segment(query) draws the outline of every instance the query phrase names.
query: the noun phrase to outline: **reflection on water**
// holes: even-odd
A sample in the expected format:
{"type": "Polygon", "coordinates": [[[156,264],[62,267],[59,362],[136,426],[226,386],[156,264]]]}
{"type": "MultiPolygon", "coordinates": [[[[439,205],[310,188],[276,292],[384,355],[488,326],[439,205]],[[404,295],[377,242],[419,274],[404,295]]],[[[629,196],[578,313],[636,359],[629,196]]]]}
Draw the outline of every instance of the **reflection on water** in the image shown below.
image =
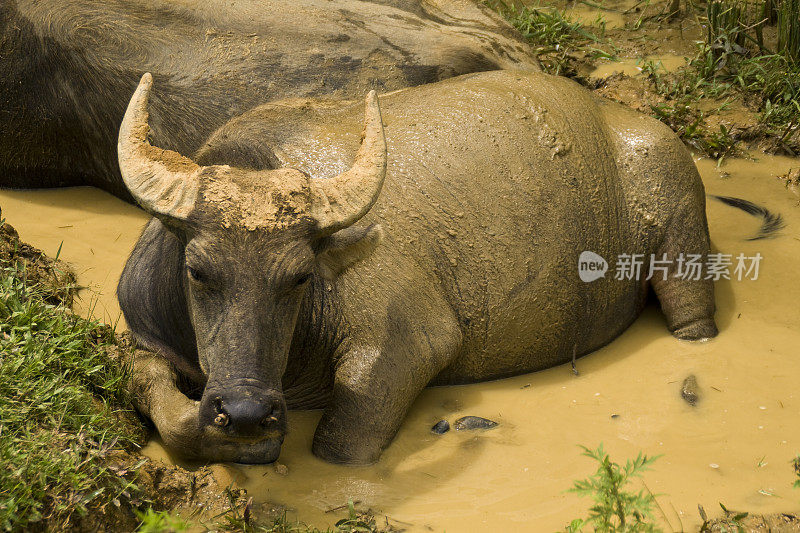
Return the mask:
{"type": "MultiPolygon", "coordinates": [[[[697,503],[712,511],[720,501],[730,508],[762,513],[797,509],[799,492],[792,489],[793,474],[789,461],[800,449],[800,399],[797,384],[800,377],[800,273],[800,211],[797,198],[773,177],[786,171],[797,160],[763,157],[758,161],[730,160],[719,170],[711,160],[697,162],[709,193],[743,197],[783,214],[788,225],[776,239],[745,241],[758,230],[758,220],[713,200],[707,209],[714,248],[725,253],[764,256],[758,281],[723,281],[717,284],[719,337],[706,343],[679,342],[667,334],[660,311],[651,307],[624,335],[609,346],[578,361],[579,377],[566,366],[492,383],[425,390],[415,405],[396,439],[376,466],[361,468],[333,466],[316,459],[309,451],[319,412],[290,412],[290,432],[279,461],[288,467],[288,475],[280,475],[273,466],[235,467],[255,499],[286,504],[303,520],[321,526],[333,524],[338,515],[324,512],[351,499],[404,523],[414,524],[413,530],[458,531],[489,530],[555,531],[586,511],[590,502],[564,492],[574,479],[587,477],[595,468],[576,446],[603,443],[614,459],[623,460],[641,452],[664,455],[643,478],[660,503],[674,529],[698,527],[697,503]],[[467,413],[500,421],[499,428],[481,433],[430,434],[429,428],[442,417],[452,421],[467,413]],[[696,374],[702,396],[694,409],[680,398],[680,384],[688,374],[696,374]]],[[[63,239],[62,256],[76,266],[81,282],[103,290],[100,300],[104,313],[114,317],[113,286],[145,217],[137,210],[89,188],[63,191],[0,193],[2,211],[23,238],[53,254],[63,239]]],[[[155,443],[147,451],[154,456],[164,456],[155,443]]]]}

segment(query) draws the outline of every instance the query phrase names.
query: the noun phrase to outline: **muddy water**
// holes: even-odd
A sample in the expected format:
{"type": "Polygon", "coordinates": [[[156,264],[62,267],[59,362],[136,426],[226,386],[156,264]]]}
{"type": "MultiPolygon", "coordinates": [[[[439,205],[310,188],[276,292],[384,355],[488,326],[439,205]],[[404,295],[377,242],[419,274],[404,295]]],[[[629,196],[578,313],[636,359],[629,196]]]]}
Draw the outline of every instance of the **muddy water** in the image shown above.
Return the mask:
{"type": "Polygon", "coordinates": [[[23,241],[33,244],[52,257],[58,256],[72,266],[77,274],[78,284],[84,287],[78,294],[75,303],[75,310],[84,316],[93,316],[110,324],[117,323],[118,329],[125,329],[116,298],[116,285],[127,257],[149,217],[142,211],[98,189],[85,187],[57,190],[21,191],[0,190],[0,207],[4,218],[17,229],[23,241]]]}
{"type": "Polygon", "coordinates": [[[624,26],[626,22],[624,15],[618,11],[602,10],[583,4],[578,4],[565,10],[565,14],[568,19],[582,24],[588,26],[604,26],[608,29],[620,28],[624,26]]]}
{"type": "MultiPolygon", "coordinates": [[[[708,159],[697,162],[710,193],[745,197],[783,214],[788,225],[776,239],[746,242],[759,224],[744,213],[713,201],[708,208],[713,245],[723,253],[764,255],[757,281],[723,281],[717,284],[719,337],[706,343],[682,343],[669,336],[657,308],[651,308],[620,338],[607,347],[578,361],[579,377],[567,366],[491,383],[426,390],[414,406],[399,435],[378,464],[367,468],[338,467],[318,461],[309,451],[318,412],[290,412],[290,432],[279,461],[288,467],[288,475],[279,475],[273,467],[232,467],[235,475],[257,500],[281,503],[295,509],[302,520],[324,527],[342,515],[324,512],[352,499],[418,531],[545,531],[558,529],[587,510],[590,502],[565,493],[572,481],[594,472],[594,465],[580,454],[577,443],[593,447],[602,442],[615,460],[624,460],[640,452],[662,456],[643,479],[664,510],[663,527],[694,529],[699,525],[698,502],[713,515],[719,504],[755,512],[800,510],[800,491],[791,488],[793,476],[789,461],[800,449],[800,286],[797,281],[800,258],[800,208],[797,198],[773,177],[800,163],[790,159],[762,157],[760,161],[731,160],[720,170],[708,159]],[[429,427],[441,418],[454,419],[463,415],[479,415],[499,421],[499,428],[481,433],[430,434],[429,427]],[[701,396],[695,408],[680,399],[680,384],[688,374],[696,374],[701,396]]],[[[62,257],[76,265],[82,281],[100,289],[104,309],[112,316],[111,289],[144,218],[140,212],[92,189],[0,194],[3,213],[25,239],[53,253],[63,239],[62,257]]],[[[152,457],[166,457],[155,442],[146,450],[152,457]]]]}
{"type": "Polygon", "coordinates": [[[643,58],[623,58],[618,61],[605,60],[598,63],[598,66],[588,75],[595,78],[603,78],[616,73],[622,73],[632,77],[642,74],[642,68],[645,61],[652,61],[658,69],[668,72],[673,72],[684,66],[687,61],[685,56],[674,54],[664,54],[656,56],[647,56],[643,58]]]}
{"type": "Polygon", "coordinates": [[[577,2],[562,9],[551,5],[545,5],[539,0],[511,0],[506,3],[519,9],[525,6],[536,9],[542,9],[563,12],[567,20],[580,23],[585,26],[597,28],[614,29],[623,27],[626,23],[625,12],[631,8],[637,2],[633,0],[600,0],[593,5],[577,2]]]}

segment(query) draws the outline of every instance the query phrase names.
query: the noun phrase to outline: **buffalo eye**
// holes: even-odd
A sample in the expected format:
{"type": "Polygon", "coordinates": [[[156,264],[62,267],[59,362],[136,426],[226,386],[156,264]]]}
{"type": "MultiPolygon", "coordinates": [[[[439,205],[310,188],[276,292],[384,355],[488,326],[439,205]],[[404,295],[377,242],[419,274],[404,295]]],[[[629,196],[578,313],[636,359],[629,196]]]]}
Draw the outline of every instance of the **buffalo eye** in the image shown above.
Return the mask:
{"type": "Polygon", "coordinates": [[[198,270],[191,267],[187,266],[187,272],[190,278],[195,281],[202,281],[203,277],[201,273],[198,270]]]}
{"type": "Polygon", "coordinates": [[[295,287],[299,287],[305,284],[309,281],[311,277],[311,273],[307,273],[298,277],[295,281],[295,287]]]}

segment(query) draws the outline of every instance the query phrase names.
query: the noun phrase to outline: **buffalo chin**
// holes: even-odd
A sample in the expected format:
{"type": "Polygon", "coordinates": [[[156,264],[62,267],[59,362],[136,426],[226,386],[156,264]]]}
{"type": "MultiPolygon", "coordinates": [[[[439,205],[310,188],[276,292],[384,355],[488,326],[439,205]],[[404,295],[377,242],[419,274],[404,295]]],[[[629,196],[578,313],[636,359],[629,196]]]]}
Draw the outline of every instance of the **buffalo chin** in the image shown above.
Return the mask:
{"type": "Polygon", "coordinates": [[[241,440],[209,440],[204,447],[202,456],[214,462],[228,462],[246,464],[267,464],[275,462],[279,457],[283,441],[283,437],[266,438],[253,442],[248,442],[241,440]]]}
{"type": "Polygon", "coordinates": [[[282,445],[282,439],[266,439],[259,442],[254,445],[250,445],[238,459],[232,462],[244,464],[267,464],[275,462],[278,458],[280,454],[282,445]]]}

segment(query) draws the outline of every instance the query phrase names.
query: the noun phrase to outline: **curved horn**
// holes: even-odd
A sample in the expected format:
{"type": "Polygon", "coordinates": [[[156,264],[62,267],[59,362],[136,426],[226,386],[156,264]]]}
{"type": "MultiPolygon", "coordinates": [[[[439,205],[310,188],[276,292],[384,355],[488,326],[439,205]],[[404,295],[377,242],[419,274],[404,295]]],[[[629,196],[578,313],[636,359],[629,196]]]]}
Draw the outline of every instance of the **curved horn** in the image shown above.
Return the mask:
{"type": "Polygon", "coordinates": [[[197,177],[202,168],[191,160],[175,152],[154,147],[146,140],[149,130],[147,105],[153,80],[151,73],[145,73],[132,97],[125,114],[120,129],[118,143],[118,156],[123,182],[138,203],[147,211],[154,215],[160,215],[179,220],[186,219],[194,207],[199,188],[199,181],[197,177]]]}
{"type": "Polygon", "coordinates": [[[365,127],[363,140],[352,167],[334,178],[326,179],[312,179],[310,183],[314,194],[313,215],[317,222],[320,233],[325,236],[352,225],[367,213],[378,199],[385,178],[387,162],[386,146],[380,109],[377,96],[374,90],[366,96],[365,127]]]}

